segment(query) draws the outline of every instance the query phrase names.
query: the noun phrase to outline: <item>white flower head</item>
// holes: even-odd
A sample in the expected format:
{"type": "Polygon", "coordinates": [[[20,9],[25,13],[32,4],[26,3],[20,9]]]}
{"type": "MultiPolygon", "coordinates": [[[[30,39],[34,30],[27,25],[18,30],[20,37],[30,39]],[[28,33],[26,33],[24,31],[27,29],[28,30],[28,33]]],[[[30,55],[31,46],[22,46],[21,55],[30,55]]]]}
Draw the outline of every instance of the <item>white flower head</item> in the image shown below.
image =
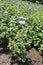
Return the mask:
{"type": "Polygon", "coordinates": [[[38,3],[40,2],[36,0],[36,3],[38,3]]]}
{"type": "Polygon", "coordinates": [[[32,7],[29,7],[29,10],[32,10],[32,7]]]}
{"type": "Polygon", "coordinates": [[[18,18],[23,19],[25,18],[22,16],[18,18]]]}
{"type": "Polygon", "coordinates": [[[10,14],[6,11],[3,13],[6,15],[10,14]]]}
{"type": "Polygon", "coordinates": [[[24,25],[26,22],[22,20],[18,22],[21,24],[24,25]]]}
{"type": "Polygon", "coordinates": [[[10,23],[14,23],[13,19],[12,21],[11,19],[10,23]]]}

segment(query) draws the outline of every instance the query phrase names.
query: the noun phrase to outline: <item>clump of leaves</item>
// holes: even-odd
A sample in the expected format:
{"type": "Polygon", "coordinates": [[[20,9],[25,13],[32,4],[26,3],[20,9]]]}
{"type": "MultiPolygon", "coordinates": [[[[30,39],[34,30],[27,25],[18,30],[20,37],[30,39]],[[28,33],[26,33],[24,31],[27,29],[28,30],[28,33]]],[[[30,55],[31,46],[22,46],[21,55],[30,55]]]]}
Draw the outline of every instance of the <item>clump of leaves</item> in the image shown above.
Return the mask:
{"type": "Polygon", "coordinates": [[[15,41],[10,39],[9,42],[9,47],[11,51],[11,53],[13,56],[13,57],[17,58],[15,59],[20,61],[21,60],[23,62],[27,61],[26,60],[26,51],[25,47],[22,43],[21,41],[21,43],[19,42],[15,43],[15,41]]]}
{"type": "Polygon", "coordinates": [[[7,37],[6,36],[8,32],[7,31],[8,27],[5,26],[7,25],[1,22],[0,23],[0,44],[4,44],[3,43],[5,44],[7,40],[7,37]]]}
{"type": "Polygon", "coordinates": [[[31,37],[32,35],[32,40],[34,41],[32,41],[34,45],[34,46],[38,46],[40,50],[43,50],[42,46],[43,48],[43,12],[42,15],[40,11],[37,11],[34,15],[33,14],[31,19],[33,19],[33,23],[32,21],[33,25],[31,26],[34,26],[31,32],[32,33],[31,37]]]}

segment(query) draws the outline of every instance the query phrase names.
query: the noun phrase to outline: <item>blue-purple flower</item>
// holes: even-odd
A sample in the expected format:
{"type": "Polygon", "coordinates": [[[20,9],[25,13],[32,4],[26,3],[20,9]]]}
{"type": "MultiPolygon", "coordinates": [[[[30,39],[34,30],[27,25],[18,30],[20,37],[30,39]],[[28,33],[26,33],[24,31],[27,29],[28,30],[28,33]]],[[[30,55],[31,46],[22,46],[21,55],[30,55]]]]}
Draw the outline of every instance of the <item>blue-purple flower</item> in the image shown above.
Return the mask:
{"type": "Polygon", "coordinates": [[[20,21],[19,22],[19,23],[24,25],[26,22],[22,20],[20,21]]]}
{"type": "Polygon", "coordinates": [[[21,5],[22,4],[20,0],[19,2],[16,3],[19,5],[21,5]]]}

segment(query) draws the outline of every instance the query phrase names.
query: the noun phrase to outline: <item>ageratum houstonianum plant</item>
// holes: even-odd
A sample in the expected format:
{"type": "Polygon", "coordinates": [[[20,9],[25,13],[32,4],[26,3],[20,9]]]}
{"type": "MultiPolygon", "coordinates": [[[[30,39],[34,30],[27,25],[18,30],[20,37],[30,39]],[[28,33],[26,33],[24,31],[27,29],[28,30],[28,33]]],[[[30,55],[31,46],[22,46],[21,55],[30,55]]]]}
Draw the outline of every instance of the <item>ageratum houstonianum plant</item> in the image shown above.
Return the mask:
{"type": "Polygon", "coordinates": [[[13,56],[15,56],[17,58],[17,60],[22,60],[22,62],[25,62],[27,57],[26,57],[26,46],[30,46],[32,43],[34,46],[37,46],[39,50],[40,49],[40,50],[43,50],[43,15],[42,14],[40,14],[41,12],[38,11],[35,14],[30,15],[30,17],[28,19],[25,19],[25,18],[21,20],[21,18],[23,18],[22,16],[21,18],[20,17],[18,18],[19,20],[16,20],[12,25],[10,25],[9,34],[11,36],[9,37],[9,44],[8,47],[10,48],[11,51],[13,56]],[[19,18],[20,18],[20,19],[19,18]]]}
{"type": "Polygon", "coordinates": [[[42,50],[43,52],[43,11],[42,10],[40,11],[36,10],[34,11],[32,7],[32,10],[30,6],[30,9],[28,5],[27,7],[28,4],[26,4],[27,2],[26,3],[22,2],[23,3],[19,2],[21,3],[19,7],[19,3],[18,5],[15,1],[15,3],[13,2],[12,4],[12,0],[11,1],[9,0],[8,4],[7,1],[8,0],[4,1],[6,0],[3,0],[3,3],[6,5],[2,6],[1,4],[0,9],[0,44],[3,44],[1,43],[6,41],[7,38],[8,40],[8,44],[9,50],[10,50],[13,57],[16,57],[17,60],[22,60],[20,61],[25,62],[27,57],[26,54],[26,48],[27,46],[31,46],[31,44],[35,46],[36,47],[37,46],[39,50],[42,50]]]}
{"type": "Polygon", "coordinates": [[[18,22],[21,24],[24,25],[25,23],[26,22],[22,20],[18,22]]]}

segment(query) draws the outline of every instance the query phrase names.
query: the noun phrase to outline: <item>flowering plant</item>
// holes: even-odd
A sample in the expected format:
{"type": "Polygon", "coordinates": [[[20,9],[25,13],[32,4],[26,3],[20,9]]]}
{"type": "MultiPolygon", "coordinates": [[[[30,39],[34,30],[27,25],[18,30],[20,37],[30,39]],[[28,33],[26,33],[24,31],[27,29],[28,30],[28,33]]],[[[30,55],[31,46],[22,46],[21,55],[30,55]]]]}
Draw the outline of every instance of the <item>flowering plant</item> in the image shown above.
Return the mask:
{"type": "Polygon", "coordinates": [[[27,4],[25,3],[27,5],[24,5],[24,2],[19,2],[15,3],[14,1],[10,0],[8,1],[10,2],[6,2],[8,0],[1,0],[5,2],[3,2],[5,4],[1,5],[0,6],[0,44],[5,43],[7,42],[5,41],[7,41],[9,50],[11,51],[12,56],[16,57],[17,60],[22,60],[20,61],[25,62],[27,57],[26,56],[26,48],[27,46],[31,46],[31,44],[35,46],[36,47],[37,45],[38,49],[39,49],[43,51],[43,11],[41,10],[42,11],[36,10],[34,10],[36,11],[32,10],[31,6],[29,9],[28,4],[27,2],[27,4]],[[8,42],[7,40],[8,39],[8,42]]]}

